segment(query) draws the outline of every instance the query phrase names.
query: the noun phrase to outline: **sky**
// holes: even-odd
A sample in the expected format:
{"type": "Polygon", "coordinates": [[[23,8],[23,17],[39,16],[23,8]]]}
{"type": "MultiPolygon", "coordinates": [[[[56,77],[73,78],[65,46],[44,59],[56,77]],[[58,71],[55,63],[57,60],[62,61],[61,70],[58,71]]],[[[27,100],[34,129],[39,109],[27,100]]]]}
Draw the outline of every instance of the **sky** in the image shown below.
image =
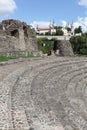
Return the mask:
{"type": "Polygon", "coordinates": [[[40,27],[45,27],[49,26],[49,23],[54,21],[55,25],[60,26],[66,26],[66,24],[72,24],[73,22],[74,27],[76,27],[81,26],[84,32],[87,32],[87,0],[0,0],[0,23],[3,20],[10,19],[14,19],[19,20],[25,22],[30,25],[30,24],[35,27],[37,27],[37,24],[40,27]]]}

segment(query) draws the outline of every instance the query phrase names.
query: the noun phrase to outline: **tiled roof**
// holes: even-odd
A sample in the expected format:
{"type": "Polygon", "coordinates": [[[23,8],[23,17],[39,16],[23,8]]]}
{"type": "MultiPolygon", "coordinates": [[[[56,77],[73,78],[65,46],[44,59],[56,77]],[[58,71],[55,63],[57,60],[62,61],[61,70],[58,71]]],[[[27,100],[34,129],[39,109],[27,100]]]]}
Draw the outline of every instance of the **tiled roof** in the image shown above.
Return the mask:
{"type": "Polygon", "coordinates": [[[49,28],[38,28],[38,31],[40,31],[51,30],[49,28]]]}

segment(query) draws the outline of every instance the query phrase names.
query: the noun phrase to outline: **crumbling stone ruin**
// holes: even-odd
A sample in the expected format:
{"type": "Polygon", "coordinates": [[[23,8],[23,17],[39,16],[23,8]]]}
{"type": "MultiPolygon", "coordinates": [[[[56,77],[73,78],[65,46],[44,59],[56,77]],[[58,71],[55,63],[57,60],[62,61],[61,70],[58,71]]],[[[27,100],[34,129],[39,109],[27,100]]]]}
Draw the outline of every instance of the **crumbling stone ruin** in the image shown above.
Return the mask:
{"type": "Polygon", "coordinates": [[[24,22],[23,22],[16,20],[10,19],[12,20],[5,20],[0,23],[0,55],[26,55],[37,52],[38,51],[37,46],[36,34],[34,29],[30,26],[28,25],[24,22]]]}
{"type": "MultiPolygon", "coordinates": [[[[35,30],[29,25],[28,25],[24,22],[22,22],[18,20],[15,20],[11,19],[9,20],[5,20],[0,23],[0,56],[18,56],[25,55],[23,56],[33,55],[31,54],[36,55],[43,55],[39,53],[41,52],[38,52],[38,48],[36,36],[35,30]]],[[[74,55],[72,49],[71,45],[69,41],[64,40],[58,41],[58,40],[54,42],[54,51],[58,54],[59,52],[59,55],[64,56],[72,56],[74,55]]]]}
{"type": "Polygon", "coordinates": [[[71,43],[67,40],[56,40],[54,43],[54,51],[60,50],[59,51],[59,55],[62,56],[74,56],[73,49],[72,51],[71,43]]]}

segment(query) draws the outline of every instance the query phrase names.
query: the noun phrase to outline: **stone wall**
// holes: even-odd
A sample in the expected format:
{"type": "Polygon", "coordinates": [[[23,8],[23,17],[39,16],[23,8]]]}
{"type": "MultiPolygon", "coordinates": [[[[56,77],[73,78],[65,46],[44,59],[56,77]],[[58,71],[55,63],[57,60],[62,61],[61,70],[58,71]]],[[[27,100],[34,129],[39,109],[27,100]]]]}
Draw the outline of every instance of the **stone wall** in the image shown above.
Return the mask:
{"type": "Polygon", "coordinates": [[[10,56],[14,57],[21,56],[30,56],[32,54],[27,51],[11,51],[5,52],[7,51],[4,52],[0,52],[0,56],[8,56],[6,57],[10,56]]]}
{"type": "Polygon", "coordinates": [[[28,53],[32,52],[31,53],[35,51],[35,52],[37,51],[38,53],[37,45],[36,34],[34,29],[30,26],[23,22],[16,20],[5,20],[1,22],[0,25],[0,53],[1,51],[0,55],[3,51],[4,53],[7,52],[5,53],[10,52],[24,52],[22,51],[26,52],[30,52],[28,53]]]}
{"type": "Polygon", "coordinates": [[[74,56],[73,49],[72,51],[71,43],[70,42],[65,40],[60,40],[62,41],[56,41],[55,44],[56,47],[59,51],[59,55],[64,56],[74,56]]]}

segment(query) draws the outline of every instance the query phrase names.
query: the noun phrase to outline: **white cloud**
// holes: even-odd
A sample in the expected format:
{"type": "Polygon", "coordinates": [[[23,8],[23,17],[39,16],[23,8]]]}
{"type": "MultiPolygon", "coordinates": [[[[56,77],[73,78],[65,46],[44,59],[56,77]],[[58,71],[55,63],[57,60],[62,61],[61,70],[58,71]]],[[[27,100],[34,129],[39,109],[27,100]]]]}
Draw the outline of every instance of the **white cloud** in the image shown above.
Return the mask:
{"type": "Polygon", "coordinates": [[[13,0],[0,0],[0,16],[5,16],[9,14],[14,12],[14,11],[17,7],[15,1],[13,0]]]}
{"type": "Polygon", "coordinates": [[[39,21],[35,21],[30,24],[35,28],[38,26],[39,27],[49,27],[50,23],[51,22],[39,21]]]}
{"type": "Polygon", "coordinates": [[[87,17],[83,18],[82,17],[78,17],[78,19],[75,23],[74,21],[74,27],[76,27],[81,26],[83,31],[83,32],[87,32],[87,17]]]}
{"type": "Polygon", "coordinates": [[[62,20],[61,22],[63,27],[66,27],[67,23],[65,20],[62,20]]]}
{"type": "Polygon", "coordinates": [[[78,4],[82,6],[83,6],[87,7],[87,0],[79,0],[78,4]]]}

